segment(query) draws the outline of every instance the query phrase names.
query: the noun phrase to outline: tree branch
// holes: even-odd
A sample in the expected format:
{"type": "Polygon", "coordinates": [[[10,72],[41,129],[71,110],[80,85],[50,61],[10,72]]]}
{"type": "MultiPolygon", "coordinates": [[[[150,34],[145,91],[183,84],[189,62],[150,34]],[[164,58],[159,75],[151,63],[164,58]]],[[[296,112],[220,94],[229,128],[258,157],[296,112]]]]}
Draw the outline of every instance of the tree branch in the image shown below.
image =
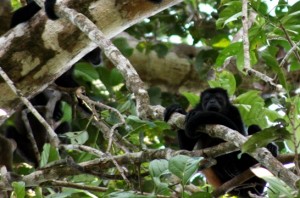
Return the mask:
{"type": "Polygon", "coordinates": [[[40,114],[34,107],[27,98],[24,97],[20,90],[17,89],[11,80],[3,70],[1,66],[0,67],[0,75],[5,81],[12,91],[20,98],[23,103],[28,109],[37,119],[45,128],[49,136],[49,138],[50,144],[54,146],[55,147],[57,147],[59,143],[59,140],[57,135],[52,128],[40,114]]]}
{"type": "MultiPolygon", "coordinates": [[[[279,178],[285,182],[292,188],[296,188],[296,183],[300,178],[300,177],[296,175],[291,171],[287,170],[279,161],[275,159],[269,151],[265,148],[258,148],[252,153],[248,153],[254,158],[262,165],[272,172],[275,176],[279,178]]],[[[229,128],[221,125],[206,125],[201,131],[206,133],[212,137],[216,137],[224,140],[228,142],[233,143],[236,147],[241,148],[244,143],[246,142],[247,138],[240,134],[240,133],[229,128]]],[[[175,125],[179,128],[184,128],[184,115],[178,113],[174,113],[168,123],[175,125]]]]}
{"type": "MultiPolygon", "coordinates": [[[[39,11],[30,21],[20,24],[1,37],[0,44],[2,47],[0,50],[0,63],[4,70],[26,97],[31,97],[46,88],[49,84],[66,71],[86,54],[95,48],[96,44],[91,41],[76,27],[66,20],[62,19],[55,21],[48,20],[43,11],[39,11]],[[32,45],[33,41],[40,45],[32,45]]],[[[87,16],[100,28],[107,38],[111,38],[127,28],[145,18],[155,14],[169,7],[181,2],[183,0],[165,0],[159,5],[151,3],[145,4],[144,0],[127,1],[117,2],[109,0],[88,1],[84,0],[63,0],[66,6],[70,6],[79,12],[87,16]]],[[[0,90],[5,93],[5,97],[0,97],[0,106],[2,110],[6,111],[8,116],[12,114],[14,110],[20,103],[19,99],[13,94],[5,83],[0,82],[0,90]]],[[[8,117],[3,115],[0,119],[0,124],[8,117]]]]}

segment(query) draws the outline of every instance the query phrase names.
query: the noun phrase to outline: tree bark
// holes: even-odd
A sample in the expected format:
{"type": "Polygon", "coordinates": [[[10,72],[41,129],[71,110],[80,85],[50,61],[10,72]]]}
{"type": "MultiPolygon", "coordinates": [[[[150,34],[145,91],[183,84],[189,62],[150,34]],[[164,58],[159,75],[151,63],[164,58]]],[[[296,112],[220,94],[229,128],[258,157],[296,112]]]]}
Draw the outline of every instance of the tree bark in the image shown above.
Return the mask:
{"type": "Polygon", "coordinates": [[[0,35],[4,34],[9,28],[9,23],[11,16],[11,10],[12,12],[11,4],[10,0],[0,0],[0,6],[1,4],[0,9],[0,35]]]}
{"type": "MultiPolygon", "coordinates": [[[[5,34],[0,39],[0,65],[26,97],[31,97],[44,89],[58,77],[66,71],[86,54],[96,47],[82,32],[67,20],[62,18],[56,21],[49,21],[42,10],[37,14],[27,23],[20,24],[5,34]]],[[[182,1],[183,0],[165,0],[159,4],[154,4],[144,0],[132,0],[122,1],[100,0],[96,1],[88,0],[65,0],[64,3],[69,7],[77,10],[90,18],[101,30],[107,38],[111,38],[123,31],[132,25],[142,20],[182,1]]],[[[0,108],[5,111],[10,115],[20,103],[20,101],[15,94],[13,94],[5,83],[1,81],[0,86],[1,93],[6,96],[0,98],[0,108]]],[[[0,123],[4,121],[7,116],[1,116],[0,123]]]]}

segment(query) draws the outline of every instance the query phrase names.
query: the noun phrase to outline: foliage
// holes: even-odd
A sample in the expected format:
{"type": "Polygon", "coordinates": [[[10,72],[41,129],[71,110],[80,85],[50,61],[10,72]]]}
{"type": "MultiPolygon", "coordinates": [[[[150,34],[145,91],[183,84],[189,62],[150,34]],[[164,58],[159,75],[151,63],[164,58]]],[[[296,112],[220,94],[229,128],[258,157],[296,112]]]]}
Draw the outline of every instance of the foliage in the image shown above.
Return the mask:
{"type": "MultiPolygon", "coordinates": [[[[273,87],[255,75],[248,75],[244,67],[244,54],[242,38],[233,41],[237,33],[242,27],[242,1],[238,0],[206,1],[200,3],[196,0],[187,0],[125,30],[140,41],[134,48],[128,44],[127,39],[115,39],[114,43],[126,57],[130,57],[135,50],[145,54],[155,51],[159,58],[163,59],[175,43],[173,41],[195,45],[200,48],[205,46],[206,50],[200,50],[197,55],[189,60],[196,68],[200,78],[204,78],[210,70],[214,71],[214,78],[208,81],[209,87],[222,87],[226,89],[231,97],[233,102],[238,108],[246,125],[258,124],[263,130],[250,138],[243,147],[243,152],[250,152],[273,141],[279,143],[281,153],[300,153],[299,115],[300,111],[299,79],[294,80],[293,75],[299,77],[300,65],[299,51],[298,46],[293,53],[289,53],[293,46],[299,44],[300,34],[299,18],[300,2],[290,5],[287,1],[281,0],[275,5],[268,1],[258,1],[250,0],[248,4],[252,22],[249,29],[250,51],[250,62],[252,68],[272,78],[279,87],[273,87]],[[230,68],[225,63],[230,59],[234,69],[230,68]]],[[[124,169],[134,187],[131,190],[123,179],[110,180],[95,176],[82,174],[64,179],[75,183],[108,188],[105,192],[98,192],[68,188],[32,188],[37,197],[152,197],[158,195],[168,196],[175,192],[181,197],[211,197],[210,188],[206,186],[204,177],[196,173],[201,158],[195,158],[179,155],[168,160],[164,159],[159,159],[144,163],[140,165],[128,164],[124,169]],[[186,190],[186,186],[192,183],[200,188],[200,192],[191,193],[186,190]],[[179,183],[182,189],[182,194],[178,193],[177,187],[179,183]],[[137,190],[148,194],[138,194],[137,190]],[[138,181],[141,175],[145,176],[138,181]],[[175,176],[176,182],[172,181],[175,176]]],[[[160,120],[141,120],[136,113],[135,98],[125,87],[124,79],[118,70],[111,67],[111,63],[103,61],[100,67],[94,67],[88,63],[80,62],[76,64],[75,74],[76,80],[80,85],[84,86],[87,94],[90,98],[117,109],[125,119],[126,123],[118,128],[118,132],[127,140],[141,150],[152,149],[171,148],[178,149],[175,132],[164,122],[160,120]]],[[[72,144],[86,145],[105,152],[108,142],[101,130],[92,123],[90,118],[78,115],[73,117],[75,111],[70,103],[65,103],[63,120],[69,122],[72,126],[72,131],[63,135],[72,144]]],[[[181,92],[181,97],[171,93],[166,93],[158,87],[150,87],[148,91],[152,105],[161,105],[166,106],[175,102],[182,103],[185,107],[189,106],[194,107],[199,100],[199,94],[186,91],[181,92]]],[[[291,196],[294,192],[274,176],[265,176],[256,174],[270,183],[271,188],[278,190],[267,193],[272,197],[277,197],[281,192],[286,196],[291,196]]],[[[59,151],[45,144],[40,165],[42,167],[51,162],[64,157],[59,151]]],[[[108,110],[98,109],[99,115],[98,119],[110,127],[119,122],[118,116],[108,110]]],[[[66,151],[77,163],[89,161],[97,157],[87,152],[66,151]]],[[[13,182],[13,194],[17,197],[31,196],[22,182],[13,182]]],[[[36,170],[23,163],[15,167],[15,171],[19,174],[26,175],[36,170]]],[[[112,167],[102,171],[110,176],[121,176],[116,167],[112,167]]],[[[114,146],[111,155],[118,155],[125,154],[123,150],[114,146]]],[[[19,6],[16,1],[12,1],[15,9],[19,6]]]]}

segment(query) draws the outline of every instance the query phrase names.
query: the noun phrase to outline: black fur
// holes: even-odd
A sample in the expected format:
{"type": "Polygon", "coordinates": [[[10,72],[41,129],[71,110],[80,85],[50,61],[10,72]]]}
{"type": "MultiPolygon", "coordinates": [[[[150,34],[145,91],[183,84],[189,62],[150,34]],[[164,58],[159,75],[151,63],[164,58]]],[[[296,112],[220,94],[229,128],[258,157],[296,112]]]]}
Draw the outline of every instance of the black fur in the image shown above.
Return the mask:
{"type": "MultiPolygon", "coordinates": [[[[41,8],[32,0],[27,0],[27,5],[22,7],[15,11],[12,17],[11,22],[11,28],[12,28],[19,24],[27,21],[37,13],[41,8]]],[[[60,18],[56,15],[54,7],[55,7],[56,1],[57,0],[45,0],[45,3],[44,3],[46,15],[47,15],[49,19],[54,20],[56,20],[60,18]]],[[[158,4],[159,3],[160,3],[164,0],[147,0],[147,1],[158,4]]]]}
{"type": "MultiPolygon", "coordinates": [[[[241,133],[242,135],[247,136],[241,116],[237,108],[230,103],[226,90],[219,88],[215,88],[211,89],[207,89],[201,94],[201,98],[199,104],[194,109],[187,113],[178,105],[173,105],[167,108],[165,112],[165,121],[169,120],[172,113],[176,112],[186,115],[185,130],[178,130],[178,138],[180,149],[193,150],[196,145],[198,149],[206,148],[217,145],[224,141],[220,139],[211,137],[208,135],[196,129],[200,126],[210,124],[218,124],[226,126],[241,133]]],[[[257,163],[257,161],[247,154],[243,154],[239,160],[238,155],[241,152],[234,152],[232,153],[216,157],[217,164],[211,167],[213,171],[223,184],[224,183],[233,178],[257,163]]],[[[266,183],[264,180],[255,177],[243,183],[243,187],[234,189],[229,193],[243,197],[248,197],[248,191],[257,194],[261,194],[266,183]]],[[[273,144],[270,144],[267,147],[275,157],[278,151],[277,146],[273,144]]],[[[249,126],[249,134],[257,133],[260,129],[257,125],[249,126]]]]}
{"type": "MultiPolygon", "coordinates": [[[[33,163],[34,166],[37,167],[39,163],[38,159],[37,159],[31,142],[28,137],[28,133],[27,128],[25,124],[26,123],[22,116],[25,110],[25,109],[18,111],[14,114],[14,126],[9,126],[6,130],[6,137],[15,141],[17,146],[17,153],[24,159],[29,162],[33,163]]],[[[37,120],[33,114],[28,112],[26,115],[27,118],[39,151],[41,152],[44,144],[49,142],[47,132],[43,125],[37,120]]],[[[50,99],[54,96],[45,91],[36,96],[30,101],[34,107],[38,110],[41,115],[44,116],[48,110],[46,106],[50,99]]],[[[61,100],[59,100],[55,105],[53,113],[50,118],[54,120],[54,121],[58,121],[62,118],[63,114],[61,106],[61,100]]],[[[60,134],[70,131],[70,126],[68,122],[63,122],[56,128],[55,133],[60,134]]]]}
{"type": "Polygon", "coordinates": [[[60,18],[56,15],[54,8],[56,3],[56,0],[46,0],[44,4],[45,8],[45,11],[49,19],[56,20],[60,18]]]}
{"type": "MultiPolygon", "coordinates": [[[[1,135],[0,136],[0,167],[3,166],[5,166],[8,171],[12,171],[13,157],[13,153],[16,147],[15,142],[12,141],[5,137],[1,135]]],[[[1,192],[0,194],[1,196],[1,192]]]]}
{"type": "Polygon", "coordinates": [[[147,0],[153,3],[160,3],[164,0],[147,0]]]}
{"type": "Polygon", "coordinates": [[[10,27],[12,28],[19,24],[27,21],[35,15],[41,8],[34,2],[30,2],[25,6],[20,8],[14,12],[11,20],[11,24],[10,27]]]}

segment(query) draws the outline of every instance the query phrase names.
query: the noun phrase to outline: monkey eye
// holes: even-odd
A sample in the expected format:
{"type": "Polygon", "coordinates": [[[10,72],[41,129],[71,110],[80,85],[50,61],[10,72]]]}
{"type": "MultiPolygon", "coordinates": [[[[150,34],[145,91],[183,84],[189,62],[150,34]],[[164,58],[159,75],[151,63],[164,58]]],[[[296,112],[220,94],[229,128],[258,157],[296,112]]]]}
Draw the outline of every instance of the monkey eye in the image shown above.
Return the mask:
{"type": "Polygon", "coordinates": [[[216,95],[215,98],[219,101],[223,101],[223,97],[220,95],[216,95]]]}

